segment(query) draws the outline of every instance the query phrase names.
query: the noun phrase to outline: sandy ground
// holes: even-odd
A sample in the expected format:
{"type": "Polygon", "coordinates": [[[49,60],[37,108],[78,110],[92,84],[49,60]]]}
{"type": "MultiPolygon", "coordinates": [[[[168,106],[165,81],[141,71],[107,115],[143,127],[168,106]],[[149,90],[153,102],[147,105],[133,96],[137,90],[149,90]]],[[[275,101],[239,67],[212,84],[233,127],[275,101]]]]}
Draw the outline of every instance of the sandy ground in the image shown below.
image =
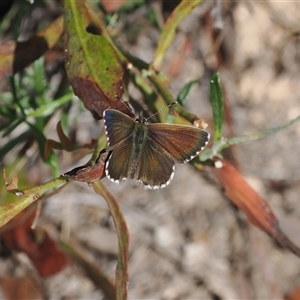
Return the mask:
{"type": "MultiPolygon", "coordinates": [[[[147,190],[131,181],[117,185],[104,178],[105,184],[118,200],[126,217],[131,238],[129,268],[130,272],[129,289],[129,299],[281,299],[300,285],[300,259],[287,251],[281,249],[267,235],[250,225],[242,213],[236,210],[222,193],[222,189],[215,180],[206,174],[200,174],[187,165],[177,165],[174,179],[168,187],[160,190],[147,190]]],[[[299,32],[300,2],[271,2],[269,7],[260,2],[249,1],[236,3],[224,2],[222,15],[223,29],[224,62],[220,68],[221,79],[226,93],[227,108],[232,120],[225,125],[225,137],[254,133],[263,129],[278,126],[300,115],[300,73],[299,38],[292,32],[299,32]]],[[[300,125],[296,124],[291,128],[267,138],[233,147],[233,152],[240,169],[248,181],[269,203],[279,220],[282,230],[300,247],[300,208],[299,204],[300,184],[300,165],[299,158],[300,125]]],[[[61,224],[64,234],[77,240],[90,260],[113,279],[115,270],[117,250],[116,234],[106,203],[85,184],[72,183],[67,189],[47,200],[40,226],[47,227],[54,238],[60,237],[55,224],[61,224]]],[[[175,96],[188,80],[198,78],[200,83],[190,96],[186,107],[209,123],[208,131],[212,133],[211,111],[208,97],[209,79],[217,65],[217,61],[211,50],[212,46],[208,26],[213,19],[203,13],[211,6],[211,2],[198,7],[181,24],[174,44],[168,52],[163,70],[171,77],[171,91],[175,96]]],[[[73,265],[41,284],[49,299],[102,299],[102,295],[78,267],[73,265]]],[[[140,9],[130,15],[123,26],[144,26],[136,37],[120,36],[118,40],[125,49],[147,61],[151,61],[159,32],[145,21],[144,10],[140,9]]],[[[84,120],[83,132],[89,133],[96,124],[87,111],[84,120]]],[[[17,254],[20,265],[30,263],[21,254],[17,254]]],[[[87,157],[62,171],[66,171],[87,161],[87,157]]]]}

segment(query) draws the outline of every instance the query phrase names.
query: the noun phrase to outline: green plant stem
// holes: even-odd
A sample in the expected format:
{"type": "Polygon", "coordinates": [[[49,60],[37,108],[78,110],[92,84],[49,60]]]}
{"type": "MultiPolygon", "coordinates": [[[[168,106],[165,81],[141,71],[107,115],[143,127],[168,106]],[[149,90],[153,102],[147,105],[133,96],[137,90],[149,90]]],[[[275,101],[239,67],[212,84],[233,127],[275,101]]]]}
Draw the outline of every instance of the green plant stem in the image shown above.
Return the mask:
{"type": "MultiPolygon", "coordinates": [[[[174,103],[176,101],[157,74],[150,74],[148,78],[149,78],[150,82],[154,85],[157,91],[161,96],[167,103],[168,104],[174,103]]],[[[190,113],[180,105],[173,106],[177,113],[188,121],[192,123],[200,118],[198,118],[195,114],[190,113]]]]}
{"type": "Polygon", "coordinates": [[[276,133],[283,130],[287,129],[294,124],[298,122],[300,122],[300,116],[298,116],[285,124],[275,127],[266,129],[262,131],[253,134],[240,136],[231,138],[227,138],[223,137],[220,140],[216,141],[210,149],[206,149],[201,153],[200,157],[201,161],[204,161],[208,159],[212,159],[215,156],[221,156],[221,151],[226,148],[230,146],[257,140],[276,133]]]}
{"type": "Polygon", "coordinates": [[[19,190],[19,192],[23,193],[21,194],[25,196],[27,195],[42,194],[48,190],[49,190],[56,187],[69,181],[69,179],[61,176],[60,177],[53,179],[43,184],[28,188],[27,189],[19,190]]]}

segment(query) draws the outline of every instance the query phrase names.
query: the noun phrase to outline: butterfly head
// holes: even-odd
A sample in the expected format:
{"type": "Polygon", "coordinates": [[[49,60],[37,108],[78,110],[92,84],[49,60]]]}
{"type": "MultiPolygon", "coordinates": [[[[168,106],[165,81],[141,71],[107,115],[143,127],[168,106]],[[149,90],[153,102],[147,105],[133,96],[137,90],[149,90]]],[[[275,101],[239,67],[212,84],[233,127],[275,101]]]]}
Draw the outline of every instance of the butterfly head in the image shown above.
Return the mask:
{"type": "Polygon", "coordinates": [[[136,123],[140,123],[145,124],[147,120],[144,116],[143,111],[140,111],[137,116],[136,120],[135,121],[136,123]]]}

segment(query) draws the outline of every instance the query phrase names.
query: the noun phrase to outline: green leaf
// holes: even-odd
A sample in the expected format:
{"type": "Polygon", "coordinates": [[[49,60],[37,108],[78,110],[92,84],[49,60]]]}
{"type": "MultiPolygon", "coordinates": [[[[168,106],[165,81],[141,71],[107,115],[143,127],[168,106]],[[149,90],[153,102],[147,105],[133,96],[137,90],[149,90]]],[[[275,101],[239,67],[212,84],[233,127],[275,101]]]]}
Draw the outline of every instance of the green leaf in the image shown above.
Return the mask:
{"type": "Polygon", "coordinates": [[[57,157],[53,151],[52,151],[49,156],[45,161],[47,164],[51,166],[51,170],[53,178],[54,177],[58,177],[60,173],[59,165],[57,157]]]}
{"type": "Polygon", "coordinates": [[[0,206],[0,227],[1,227],[7,223],[20,212],[23,210],[39,198],[41,196],[38,194],[34,194],[30,195],[21,197],[15,201],[10,203],[8,203],[2,206],[0,206]]]}
{"type": "Polygon", "coordinates": [[[66,94],[60,98],[54,101],[49,102],[44,105],[39,107],[36,109],[32,111],[27,114],[27,117],[43,117],[51,115],[55,110],[63,105],[68,102],[72,100],[73,96],[73,93],[68,93],[66,94]]]}
{"type": "Polygon", "coordinates": [[[223,147],[223,149],[231,145],[234,145],[246,142],[251,141],[257,140],[276,133],[284,130],[287,129],[294,124],[300,121],[300,116],[298,116],[287,123],[279,126],[277,127],[270,128],[251,135],[245,135],[237,137],[234,137],[227,140],[223,147]]]}
{"type": "Polygon", "coordinates": [[[9,191],[12,193],[20,197],[15,200],[15,201],[8,203],[4,205],[0,206],[0,227],[7,223],[15,216],[35,201],[37,200],[47,191],[67,183],[68,179],[61,176],[57,178],[51,180],[43,184],[25,189],[21,190],[9,191]]]}
{"type": "Polygon", "coordinates": [[[44,58],[42,55],[42,57],[36,60],[33,64],[32,73],[33,71],[32,77],[34,85],[34,89],[35,101],[36,102],[38,107],[42,106],[42,105],[46,104],[47,100],[45,94],[46,89],[47,87],[47,83],[44,74],[44,58]]]}
{"type": "Polygon", "coordinates": [[[16,129],[20,124],[22,124],[25,119],[23,117],[21,118],[17,118],[14,120],[11,119],[10,122],[8,122],[2,126],[0,126],[0,131],[1,131],[5,129],[6,130],[2,133],[2,137],[4,137],[12,133],[12,131],[16,129]]]}
{"type": "Polygon", "coordinates": [[[214,141],[217,141],[221,139],[222,135],[222,130],[224,115],[224,107],[222,89],[220,82],[220,78],[218,72],[211,77],[210,84],[210,99],[212,108],[214,125],[214,141]]]}
{"type": "Polygon", "coordinates": [[[187,16],[196,6],[202,2],[202,0],[182,0],[168,18],[165,24],[161,33],[157,48],[155,52],[153,61],[151,66],[158,72],[161,68],[162,62],[165,56],[165,53],[172,43],[175,37],[175,33],[176,29],[183,18],[187,16]]]}
{"type": "Polygon", "coordinates": [[[2,147],[0,149],[0,157],[2,158],[8,153],[16,146],[21,143],[28,141],[29,137],[31,136],[31,132],[28,130],[24,132],[23,132],[18,136],[16,138],[9,141],[2,147]]]}
{"type": "Polygon", "coordinates": [[[187,100],[190,93],[194,87],[198,84],[198,80],[193,80],[189,82],[180,90],[180,91],[177,97],[177,102],[181,105],[183,105],[187,100]]]}
{"type": "Polygon", "coordinates": [[[84,1],[65,0],[64,2],[65,18],[65,64],[67,73],[75,94],[83,101],[85,106],[93,115],[97,119],[101,119],[105,109],[110,108],[121,108],[123,111],[128,109],[120,100],[123,93],[123,70],[120,65],[117,54],[110,44],[108,40],[102,36],[95,35],[87,32],[87,28],[91,20],[91,16],[85,5],[84,1]]]}

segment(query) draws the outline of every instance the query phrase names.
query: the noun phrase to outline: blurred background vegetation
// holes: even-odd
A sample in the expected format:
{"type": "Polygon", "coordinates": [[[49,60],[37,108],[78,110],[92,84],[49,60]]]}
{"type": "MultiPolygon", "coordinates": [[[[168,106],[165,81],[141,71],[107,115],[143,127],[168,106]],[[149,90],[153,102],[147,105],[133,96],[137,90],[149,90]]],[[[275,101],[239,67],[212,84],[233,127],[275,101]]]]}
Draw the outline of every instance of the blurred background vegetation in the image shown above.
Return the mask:
{"type": "MultiPolygon", "coordinates": [[[[116,185],[103,178],[104,184],[118,199],[128,224],[131,239],[129,253],[129,299],[283,299],[299,299],[300,263],[297,257],[277,245],[267,236],[252,226],[242,214],[224,196],[219,185],[209,171],[200,175],[189,166],[178,166],[174,180],[170,186],[158,191],[149,191],[131,181],[116,185]]],[[[211,134],[214,130],[209,91],[211,76],[218,71],[221,77],[225,109],[223,136],[232,137],[255,133],[264,129],[279,126],[300,115],[299,3],[222,1],[199,3],[180,23],[175,32],[175,39],[163,57],[161,78],[175,98],[188,90],[184,105],[188,112],[204,119],[211,134]]],[[[65,72],[62,24],[53,26],[46,44],[37,34],[56,22],[63,13],[63,5],[57,1],[1,1],[0,50],[0,168],[5,170],[9,178],[17,174],[20,188],[39,185],[87,162],[92,154],[92,147],[103,133],[102,121],[97,121],[74,94],[65,72]]],[[[113,285],[117,255],[116,231],[107,206],[85,183],[73,182],[61,191],[52,193],[43,199],[40,217],[36,220],[36,205],[30,207],[0,230],[0,299],[105,299],[114,294],[113,285]],[[72,245],[72,249],[58,247],[62,239],[72,245]],[[36,228],[32,231],[31,224],[37,222],[36,228]]],[[[299,205],[300,179],[299,150],[300,132],[297,124],[288,129],[263,139],[231,147],[224,151],[224,157],[243,173],[248,182],[268,201],[280,222],[280,226],[289,238],[299,245],[300,215],[299,205]]],[[[103,24],[116,46],[142,69],[152,62],[164,25],[180,1],[85,1],[90,9],[103,24]]],[[[124,77],[126,91],[123,100],[128,100],[137,110],[143,109],[152,114],[166,105],[142,72],[128,71],[124,77]]],[[[0,183],[1,205],[16,198],[7,192],[4,181],[1,176],[0,183]]],[[[97,52],[91,58],[97,66],[97,52]]],[[[162,114],[160,122],[168,116],[162,114]]]]}

